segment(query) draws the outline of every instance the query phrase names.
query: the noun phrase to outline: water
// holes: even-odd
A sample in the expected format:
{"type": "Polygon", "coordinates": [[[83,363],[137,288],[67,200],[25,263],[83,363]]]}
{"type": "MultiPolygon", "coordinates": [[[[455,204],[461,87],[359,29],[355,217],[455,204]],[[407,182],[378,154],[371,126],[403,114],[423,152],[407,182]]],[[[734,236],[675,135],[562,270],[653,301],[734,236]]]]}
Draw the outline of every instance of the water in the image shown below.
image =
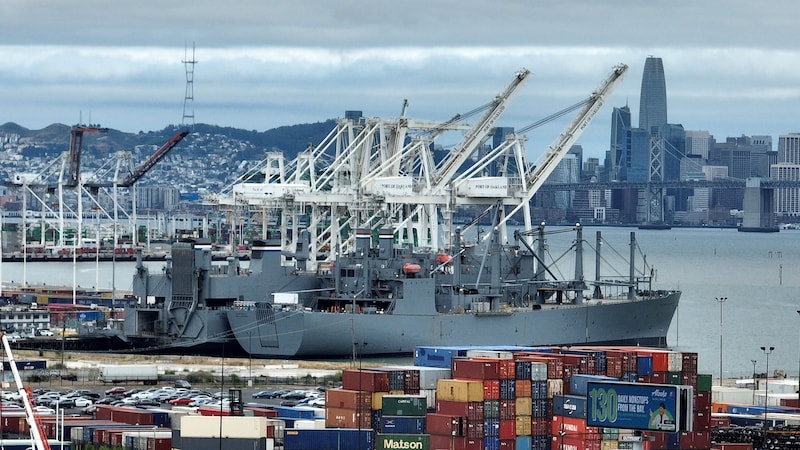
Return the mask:
{"type": "MultiPolygon", "coordinates": [[[[585,228],[584,239],[594,247],[595,233],[599,229],[608,244],[604,245],[603,256],[614,260],[614,250],[627,257],[630,231],[634,231],[648,261],[654,268],[657,289],[677,288],[683,291],[681,302],[668,336],[668,344],[677,350],[699,352],[699,371],[720,377],[720,304],[715,298],[728,298],[722,305],[723,369],[725,378],[751,377],[755,360],[757,373],[766,372],[766,356],[759,347],[776,347],[769,357],[769,372],[780,369],[795,377],[800,369],[800,278],[800,231],[786,230],[779,233],[741,233],[731,229],[699,229],[637,230],[626,228],[585,228]]],[[[79,287],[112,288],[112,271],[116,289],[129,290],[135,266],[134,262],[121,262],[107,263],[82,262],[75,265],[75,278],[79,287]]],[[[27,280],[29,284],[72,285],[73,265],[68,263],[27,263],[27,280]]],[[[2,280],[23,282],[23,263],[3,263],[2,280]]],[[[563,252],[561,243],[569,243],[574,237],[573,233],[550,237],[550,249],[557,256],[563,252]]],[[[584,265],[589,279],[594,277],[594,253],[588,250],[584,265]]],[[[164,262],[146,262],[151,271],[161,270],[164,262]]],[[[627,274],[627,269],[620,267],[621,275],[627,274]]]]}

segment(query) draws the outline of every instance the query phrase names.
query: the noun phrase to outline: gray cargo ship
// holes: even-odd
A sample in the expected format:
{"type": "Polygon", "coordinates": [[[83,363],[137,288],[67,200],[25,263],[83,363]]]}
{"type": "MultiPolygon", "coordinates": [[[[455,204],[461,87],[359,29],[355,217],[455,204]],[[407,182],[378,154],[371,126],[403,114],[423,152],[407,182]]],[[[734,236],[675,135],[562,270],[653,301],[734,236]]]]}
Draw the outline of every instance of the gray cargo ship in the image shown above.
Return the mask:
{"type": "MultiPolygon", "coordinates": [[[[356,250],[312,271],[305,271],[303,246],[293,256],[293,268],[282,265],[278,246],[254,245],[249,268],[245,271],[234,258],[223,266],[212,266],[209,250],[190,243],[176,245],[163,273],[149,274],[142,265],[134,278],[133,291],[140,303],[126,310],[124,338],[134,345],[167,351],[179,348],[199,350],[234,342],[252,357],[337,357],[358,354],[409,354],[420,345],[543,345],[614,344],[666,346],[666,336],[678,304],[680,291],[651,290],[651,275],[647,267],[638,273],[631,261],[626,277],[602,277],[598,268],[596,281],[585,282],[582,266],[584,241],[581,226],[574,229],[577,235],[571,246],[575,253],[574,279],[555,280],[556,269],[546,263],[546,238],[550,232],[541,227],[529,234],[516,233],[512,245],[501,245],[497,232],[482,245],[464,245],[459,235],[449,252],[416,252],[406,248],[396,248],[391,230],[375,236],[369,230],[358,230],[356,250]]],[[[633,262],[636,240],[631,232],[630,258],[633,262]]]]}

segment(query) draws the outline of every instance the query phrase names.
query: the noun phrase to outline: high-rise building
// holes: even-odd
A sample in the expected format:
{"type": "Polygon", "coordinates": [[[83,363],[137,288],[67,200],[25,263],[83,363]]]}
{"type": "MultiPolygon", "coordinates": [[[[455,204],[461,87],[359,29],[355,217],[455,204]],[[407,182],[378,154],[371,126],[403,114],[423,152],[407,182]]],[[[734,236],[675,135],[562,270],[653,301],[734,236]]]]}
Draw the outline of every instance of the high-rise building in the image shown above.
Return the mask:
{"type": "Polygon", "coordinates": [[[642,79],[640,98],[639,123],[639,128],[646,130],[648,134],[653,133],[653,127],[657,128],[667,123],[667,108],[666,87],[663,64],[661,58],[649,56],[645,62],[642,79]]]}
{"type": "MultiPolygon", "coordinates": [[[[791,133],[784,135],[780,135],[778,143],[778,163],[770,166],[770,176],[774,179],[785,181],[800,181],[800,133],[791,133]]],[[[800,188],[780,188],[776,190],[776,212],[781,215],[800,216],[800,188]]]]}
{"type": "Polygon", "coordinates": [[[624,181],[626,178],[626,169],[629,165],[630,156],[627,152],[627,132],[631,127],[631,114],[630,109],[627,105],[620,108],[614,107],[612,112],[610,144],[608,157],[605,165],[608,171],[608,179],[612,181],[624,181]]]}
{"type": "Polygon", "coordinates": [[[698,130],[686,130],[686,144],[685,146],[687,154],[698,155],[703,159],[707,159],[709,150],[713,147],[713,138],[708,131],[698,130]]]}

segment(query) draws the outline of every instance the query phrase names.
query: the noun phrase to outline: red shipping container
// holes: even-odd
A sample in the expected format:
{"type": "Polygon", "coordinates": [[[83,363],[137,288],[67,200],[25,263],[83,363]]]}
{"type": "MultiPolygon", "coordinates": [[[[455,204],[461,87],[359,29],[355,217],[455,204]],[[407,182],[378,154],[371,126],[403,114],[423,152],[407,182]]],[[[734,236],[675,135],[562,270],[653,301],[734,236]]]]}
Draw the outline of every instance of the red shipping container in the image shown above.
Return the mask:
{"type": "Polygon", "coordinates": [[[325,421],[325,428],[371,428],[371,411],[360,412],[355,410],[335,408],[326,408],[325,421]]]}
{"type": "Polygon", "coordinates": [[[702,449],[707,449],[711,447],[711,435],[710,431],[696,431],[692,433],[695,435],[694,442],[695,448],[702,449]]]}
{"type": "Polygon", "coordinates": [[[685,450],[698,449],[694,445],[694,437],[693,433],[687,432],[681,432],[679,437],[680,449],[685,450]]]}
{"type": "Polygon", "coordinates": [[[669,368],[669,352],[663,351],[647,351],[642,354],[644,354],[652,357],[653,367],[653,372],[668,372],[669,368]]]}
{"type": "Polygon", "coordinates": [[[516,415],[516,400],[501,400],[499,403],[500,420],[514,420],[516,415]]]}
{"type": "Polygon", "coordinates": [[[502,436],[499,445],[499,449],[502,450],[515,450],[516,446],[516,441],[514,438],[504,439],[503,440],[502,436]]]}
{"type": "Polygon", "coordinates": [[[714,448],[720,450],[753,450],[753,447],[752,443],[716,443],[714,448]]]}
{"type": "Polygon", "coordinates": [[[430,450],[484,450],[483,439],[473,439],[462,437],[453,437],[430,435],[430,450]]]}
{"type": "Polygon", "coordinates": [[[440,400],[436,400],[435,411],[440,414],[460,416],[473,420],[483,420],[484,412],[483,414],[484,406],[483,402],[460,402],[440,400]]]}
{"type": "Polygon", "coordinates": [[[512,359],[502,359],[499,363],[499,375],[501,379],[514,379],[516,374],[515,366],[515,361],[512,359]]]}
{"type": "Polygon", "coordinates": [[[516,355],[516,360],[539,362],[546,363],[547,365],[547,378],[552,379],[560,379],[563,375],[563,361],[555,355],[549,354],[542,354],[521,352],[516,355]]]}
{"type": "Polygon", "coordinates": [[[500,380],[483,380],[483,384],[484,400],[496,400],[500,398],[500,380]]]}
{"type": "Polygon", "coordinates": [[[429,444],[430,450],[452,450],[455,446],[454,439],[456,438],[450,436],[440,435],[431,433],[430,435],[429,444]]]}
{"type": "Polygon", "coordinates": [[[244,407],[244,410],[252,412],[253,415],[259,417],[273,418],[277,418],[279,412],[271,408],[253,407],[244,407]]]}
{"type": "Polygon", "coordinates": [[[500,379],[500,375],[499,368],[501,359],[492,358],[469,358],[465,359],[453,359],[452,377],[458,379],[488,380],[493,379],[500,379]]]}
{"type": "Polygon", "coordinates": [[[606,371],[605,375],[611,377],[620,378],[622,375],[622,361],[621,357],[615,357],[607,356],[606,361],[606,371]]]}
{"type": "Polygon", "coordinates": [[[551,421],[552,425],[551,430],[551,435],[558,436],[562,432],[569,436],[599,436],[600,434],[599,428],[586,426],[586,422],[585,419],[572,417],[560,416],[553,416],[551,421]]]}
{"type": "Polygon", "coordinates": [[[800,400],[797,398],[784,398],[780,399],[780,406],[792,407],[796,408],[800,407],[800,400]]]}
{"type": "Polygon", "coordinates": [[[515,380],[515,390],[517,398],[530,398],[532,394],[531,388],[532,384],[531,380],[515,380]]]}
{"type": "Polygon", "coordinates": [[[599,437],[593,438],[584,438],[565,436],[561,437],[555,435],[552,439],[552,449],[569,450],[601,450],[601,442],[599,437]]]}
{"type": "Polygon", "coordinates": [[[730,418],[726,417],[718,417],[712,416],[710,422],[710,427],[726,427],[730,426],[731,422],[730,418]]]}
{"type": "Polygon", "coordinates": [[[531,435],[540,435],[551,434],[551,423],[552,421],[550,417],[531,417],[531,435]]]}
{"type": "Polygon", "coordinates": [[[514,420],[501,419],[499,423],[499,437],[501,440],[508,439],[515,439],[516,435],[516,421],[514,420]]]}
{"type": "Polygon", "coordinates": [[[426,416],[426,433],[433,435],[456,436],[465,436],[465,431],[463,425],[465,418],[461,416],[447,415],[435,413],[428,413],[426,416]]]}
{"type": "Polygon", "coordinates": [[[159,438],[147,437],[146,442],[147,450],[171,450],[172,446],[171,445],[171,438],[159,438]]]}
{"type": "Polygon", "coordinates": [[[660,371],[654,371],[650,378],[651,378],[651,383],[656,384],[666,384],[667,380],[668,372],[660,371]]]}
{"type": "Polygon", "coordinates": [[[473,421],[468,419],[465,426],[466,430],[465,434],[467,438],[476,439],[482,439],[485,435],[485,428],[483,420],[477,420],[473,421]]]}
{"type": "Polygon", "coordinates": [[[650,442],[651,448],[656,449],[663,449],[667,448],[667,433],[661,432],[648,432],[647,436],[654,440],[650,441],[645,440],[644,442],[650,442]]]}
{"type": "Polygon", "coordinates": [[[342,385],[343,389],[372,392],[389,392],[389,372],[358,369],[347,369],[342,372],[342,385]]]}
{"type": "Polygon", "coordinates": [[[348,409],[358,409],[359,407],[364,408],[371,409],[372,405],[372,400],[371,396],[368,392],[355,390],[343,389],[328,389],[325,394],[325,405],[329,407],[348,409]]]}

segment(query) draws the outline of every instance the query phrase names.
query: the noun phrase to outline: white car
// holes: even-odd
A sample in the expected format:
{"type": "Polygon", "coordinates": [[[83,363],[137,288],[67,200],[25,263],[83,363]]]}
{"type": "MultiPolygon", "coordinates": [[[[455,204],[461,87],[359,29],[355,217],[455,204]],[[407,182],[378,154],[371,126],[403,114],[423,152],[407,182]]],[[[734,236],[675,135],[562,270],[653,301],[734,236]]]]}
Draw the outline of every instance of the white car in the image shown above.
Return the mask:
{"type": "Polygon", "coordinates": [[[50,337],[54,336],[54,333],[50,330],[45,329],[39,331],[39,336],[45,336],[50,337]]]}
{"type": "Polygon", "coordinates": [[[40,414],[55,414],[55,410],[46,406],[41,405],[37,405],[32,408],[34,412],[36,412],[40,414]]]}
{"type": "Polygon", "coordinates": [[[79,397],[74,399],[75,407],[79,408],[83,408],[89,406],[93,404],[92,400],[81,397],[79,397]]]}

